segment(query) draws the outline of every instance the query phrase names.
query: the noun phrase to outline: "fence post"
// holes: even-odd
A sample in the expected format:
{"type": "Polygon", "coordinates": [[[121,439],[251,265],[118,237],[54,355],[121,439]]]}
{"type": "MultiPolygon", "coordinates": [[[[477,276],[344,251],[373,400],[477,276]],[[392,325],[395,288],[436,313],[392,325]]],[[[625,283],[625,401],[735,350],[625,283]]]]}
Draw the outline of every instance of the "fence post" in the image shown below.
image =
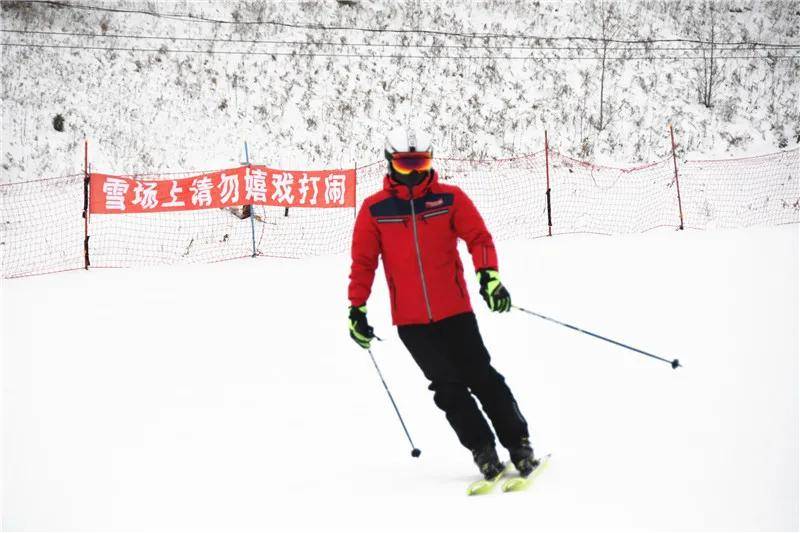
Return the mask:
{"type": "Polygon", "coordinates": [[[84,269],[87,271],[90,265],[89,250],[89,236],[88,232],[89,210],[89,201],[90,175],[88,167],[88,139],[85,139],[84,156],[84,188],[83,186],[84,200],[83,214],[84,222],[84,269]]]}
{"type": "Polygon", "coordinates": [[[547,132],[545,129],[545,148],[546,170],[546,203],[547,207],[548,229],[548,236],[552,236],[552,227],[551,204],[551,194],[549,172],[549,146],[548,141],[547,132]]]}
{"type": "MultiPolygon", "coordinates": [[[[256,257],[257,254],[255,240],[255,233],[254,220],[253,205],[252,205],[242,207],[244,208],[248,208],[249,212],[249,217],[251,224],[252,250],[252,257],[256,257]]],[[[250,166],[248,147],[246,139],[244,142],[245,158],[245,164],[249,170],[250,166]]]]}
{"type": "Polygon", "coordinates": [[[680,224],[679,229],[682,230],[684,229],[684,223],[680,191],[679,183],[677,162],[676,153],[676,147],[674,137],[673,128],[671,123],[669,123],[669,127],[671,138],[672,151],[674,167],[674,175],[678,200],[679,213],[680,219],[680,224]]]}

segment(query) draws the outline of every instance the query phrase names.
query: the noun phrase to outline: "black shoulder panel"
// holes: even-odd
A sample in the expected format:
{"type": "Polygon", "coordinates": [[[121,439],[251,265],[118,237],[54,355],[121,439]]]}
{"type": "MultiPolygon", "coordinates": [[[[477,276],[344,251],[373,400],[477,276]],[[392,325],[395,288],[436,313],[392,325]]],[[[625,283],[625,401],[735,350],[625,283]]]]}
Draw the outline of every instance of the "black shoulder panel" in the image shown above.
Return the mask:
{"type": "MultiPolygon", "coordinates": [[[[370,207],[370,214],[374,217],[401,216],[410,216],[411,212],[410,202],[395,197],[391,197],[374,204],[370,207]]],[[[414,208],[417,215],[431,210],[452,206],[454,201],[454,194],[450,193],[429,193],[424,196],[414,200],[414,208]]]]}
{"type": "Polygon", "coordinates": [[[396,216],[409,215],[410,213],[410,206],[408,202],[399,199],[395,197],[389,197],[370,206],[370,214],[374,217],[396,216]]]}

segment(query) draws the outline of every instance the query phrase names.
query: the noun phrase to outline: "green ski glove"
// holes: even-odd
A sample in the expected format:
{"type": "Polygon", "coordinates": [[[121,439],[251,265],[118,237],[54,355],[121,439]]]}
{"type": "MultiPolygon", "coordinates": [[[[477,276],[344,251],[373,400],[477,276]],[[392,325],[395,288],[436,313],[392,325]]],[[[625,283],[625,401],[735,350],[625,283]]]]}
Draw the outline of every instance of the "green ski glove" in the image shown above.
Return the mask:
{"type": "Polygon", "coordinates": [[[350,336],[358,345],[365,349],[369,349],[371,340],[374,338],[373,328],[368,324],[366,315],[367,309],[365,305],[360,307],[350,306],[349,311],[349,324],[350,336]]]}
{"type": "Polygon", "coordinates": [[[476,273],[481,287],[480,293],[492,312],[506,312],[510,310],[511,306],[511,297],[507,290],[500,281],[499,274],[496,270],[486,269],[481,269],[476,273]]]}

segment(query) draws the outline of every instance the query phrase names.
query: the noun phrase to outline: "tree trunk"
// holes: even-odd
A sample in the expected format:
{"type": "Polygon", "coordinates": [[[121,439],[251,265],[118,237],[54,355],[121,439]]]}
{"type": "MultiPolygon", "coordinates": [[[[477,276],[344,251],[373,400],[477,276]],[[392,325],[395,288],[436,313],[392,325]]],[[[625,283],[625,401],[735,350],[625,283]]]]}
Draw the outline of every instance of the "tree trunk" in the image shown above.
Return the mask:
{"type": "Polygon", "coordinates": [[[711,107],[712,103],[712,96],[715,73],[714,58],[715,32],[715,26],[714,7],[712,2],[711,13],[711,32],[710,55],[709,87],[708,88],[708,100],[707,107],[711,107]]]}
{"type": "Polygon", "coordinates": [[[601,62],[601,77],[600,100],[600,114],[599,119],[598,130],[601,131],[604,127],[604,88],[605,66],[606,59],[607,41],[604,40],[603,47],[603,54],[601,62]]]}
{"type": "Polygon", "coordinates": [[[709,5],[710,7],[710,20],[711,30],[709,46],[709,55],[707,58],[705,50],[703,47],[703,81],[701,95],[703,105],[708,108],[712,107],[713,86],[715,85],[716,71],[714,58],[715,40],[715,8],[713,0],[709,5]]]}

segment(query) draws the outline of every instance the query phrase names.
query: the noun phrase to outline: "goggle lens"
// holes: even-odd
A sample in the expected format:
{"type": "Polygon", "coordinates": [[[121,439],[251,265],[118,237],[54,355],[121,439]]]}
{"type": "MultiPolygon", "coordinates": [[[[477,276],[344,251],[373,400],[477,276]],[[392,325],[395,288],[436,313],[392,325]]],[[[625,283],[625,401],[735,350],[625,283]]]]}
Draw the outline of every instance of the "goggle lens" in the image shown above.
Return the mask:
{"type": "Polygon", "coordinates": [[[432,166],[432,158],[430,153],[424,152],[405,152],[403,153],[395,153],[392,158],[391,163],[394,170],[399,173],[405,175],[410,174],[415,171],[422,172],[430,170],[432,166]]]}

